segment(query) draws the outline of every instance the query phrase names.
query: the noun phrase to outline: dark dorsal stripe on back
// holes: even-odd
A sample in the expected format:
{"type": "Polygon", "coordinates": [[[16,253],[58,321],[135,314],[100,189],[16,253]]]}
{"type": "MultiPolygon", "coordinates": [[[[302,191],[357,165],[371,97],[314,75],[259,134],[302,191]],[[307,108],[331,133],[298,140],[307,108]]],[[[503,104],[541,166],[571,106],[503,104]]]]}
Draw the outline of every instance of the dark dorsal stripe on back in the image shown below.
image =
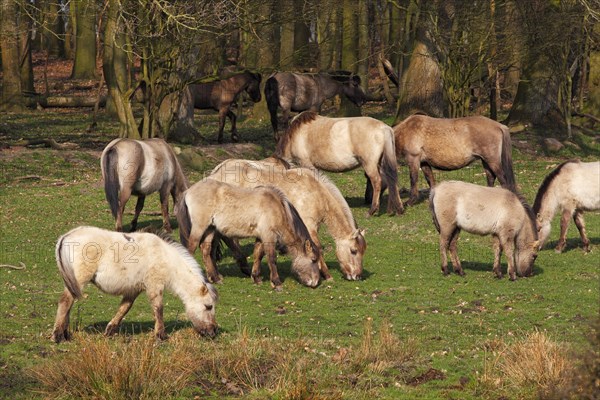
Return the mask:
{"type": "Polygon", "coordinates": [[[278,157],[282,157],[287,146],[294,133],[303,125],[317,119],[318,113],[311,111],[304,111],[296,116],[291,122],[286,132],[282,135],[277,144],[276,150],[276,154],[278,157]]]}
{"type": "Polygon", "coordinates": [[[562,168],[566,165],[570,163],[579,163],[579,160],[574,159],[566,161],[561,164],[556,168],[545,178],[540,187],[537,194],[534,202],[533,209],[534,214],[539,213],[544,199],[551,185],[554,180],[561,172],[562,168]]]}

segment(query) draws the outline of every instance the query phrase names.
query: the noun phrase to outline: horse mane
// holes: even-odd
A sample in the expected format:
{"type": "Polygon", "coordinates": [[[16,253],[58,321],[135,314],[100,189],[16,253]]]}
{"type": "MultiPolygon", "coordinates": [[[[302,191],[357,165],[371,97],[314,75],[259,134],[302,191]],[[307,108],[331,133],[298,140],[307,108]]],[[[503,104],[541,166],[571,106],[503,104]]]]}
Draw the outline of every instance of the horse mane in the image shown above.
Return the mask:
{"type": "Polygon", "coordinates": [[[288,144],[294,134],[301,126],[314,120],[318,117],[318,113],[311,111],[304,111],[294,117],[290,123],[287,129],[278,141],[275,154],[279,159],[283,155],[288,144]]]}
{"type": "Polygon", "coordinates": [[[347,219],[352,222],[353,228],[356,228],[356,222],[354,217],[348,204],[338,188],[328,177],[323,174],[319,174],[318,180],[323,183],[331,195],[335,198],[342,208],[342,210],[347,219]]]}
{"type": "Polygon", "coordinates": [[[532,230],[534,233],[534,239],[538,241],[538,234],[536,218],[536,212],[535,214],[532,208],[527,202],[525,198],[522,194],[513,192],[516,195],[524,209],[529,219],[531,224],[532,230]]]}
{"type": "Polygon", "coordinates": [[[147,233],[155,235],[168,245],[174,248],[184,260],[187,265],[191,267],[193,271],[198,273],[209,291],[211,297],[215,302],[219,298],[214,286],[209,284],[200,266],[196,260],[183,245],[175,240],[168,232],[161,228],[157,228],[152,226],[147,226],[137,232],[143,233],[147,233]]]}
{"type": "Polygon", "coordinates": [[[272,191],[277,195],[281,203],[284,208],[286,216],[288,217],[288,221],[292,227],[295,234],[298,237],[304,242],[304,241],[308,240],[316,253],[317,249],[316,246],[311,238],[307,228],[299,214],[297,210],[280,189],[274,186],[258,186],[257,188],[261,187],[270,189],[272,191]]]}
{"type": "Polygon", "coordinates": [[[564,166],[571,163],[576,163],[581,162],[576,159],[572,159],[562,163],[549,174],[543,181],[536,195],[534,202],[533,208],[533,212],[536,214],[540,212],[542,203],[551,185],[554,180],[561,172],[564,166]]]}

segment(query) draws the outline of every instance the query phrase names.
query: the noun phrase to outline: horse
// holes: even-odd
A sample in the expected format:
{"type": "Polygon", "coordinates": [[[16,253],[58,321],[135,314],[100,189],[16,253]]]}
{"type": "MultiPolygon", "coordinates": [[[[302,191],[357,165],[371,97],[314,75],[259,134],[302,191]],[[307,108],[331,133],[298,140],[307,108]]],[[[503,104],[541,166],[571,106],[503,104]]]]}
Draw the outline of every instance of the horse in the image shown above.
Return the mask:
{"type": "Polygon", "coordinates": [[[572,217],[579,231],[585,252],[590,252],[590,242],[586,234],[583,211],[600,210],[600,161],[584,163],[578,160],[570,160],[561,164],[550,173],[543,181],[537,193],[534,203],[533,209],[536,214],[541,246],[545,243],[550,234],[552,220],[559,209],[562,211],[561,220],[560,238],[554,250],[559,253],[563,251],[566,245],[566,236],[570,218],[572,217]]]}
{"type": "MultiPolygon", "coordinates": [[[[309,168],[316,168],[327,171],[336,172],[344,172],[362,166],[366,174],[373,184],[376,193],[381,193],[382,179],[390,188],[387,211],[391,214],[401,214],[404,210],[397,188],[397,168],[393,132],[391,127],[380,121],[369,117],[359,117],[331,118],[320,116],[315,112],[305,111],[294,118],[285,134],[279,140],[276,150],[276,155],[290,163],[309,168]]],[[[368,213],[369,217],[378,211],[380,202],[380,196],[372,196],[371,208],[368,213]]]]}
{"type": "Polygon", "coordinates": [[[324,101],[337,95],[344,95],[358,107],[366,103],[367,97],[361,86],[360,76],[344,71],[330,73],[307,74],[288,72],[278,72],[271,75],[266,81],[264,92],[270,114],[275,140],[278,135],[278,128],[277,111],[278,107],[282,109],[284,126],[288,126],[290,111],[299,112],[308,110],[319,113],[324,101]]]}
{"type": "MultiPolygon", "coordinates": [[[[191,186],[184,194],[179,207],[177,217],[179,224],[181,242],[192,255],[200,244],[202,255],[209,280],[214,283],[222,283],[222,276],[217,272],[215,262],[216,257],[212,245],[215,234],[232,239],[256,238],[262,243],[270,270],[270,280],[273,288],[277,291],[282,291],[282,284],[278,274],[276,262],[276,248],[290,252],[292,257],[292,270],[298,275],[300,282],[309,287],[316,287],[319,282],[319,264],[320,250],[312,240],[306,227],[298,213],[282,192],[273,187],[263,186],[250,189],[235,186],[209,178],[205,178],[191,186]]],[[[261,283],[260,272],[260,264],[264,253],[255,252],[251,276],[256,284],[261,283]]],[[[240,255],[241,250],[236,250],[240,255]]]]}
{"type": "MultiPolygon", "coordinates": [[[[513,171],[511,139],[508,127],[491,119],[481,116],[473,116],[461,118],[435,118],[417,114],[409,117],[400,123],[394,126],[396,153],[397,157],[405,159],[409,169],[410,179],[410,195],[407,205],[414,205],[418,200],[418,171],[420,167],[431,189],[435,184],[432,168],[443,170],[455,170],[465,167],[477,159],[481,159],[487,178],[487,186],[494,186],[496,177],[502,186],[510,190],[515,190],[515,180],[513,171]]],[[[372,188],[367,181],[367,188],[365,194],[365,203],[371,202],[372,188]]]]}
{"type": "Polygon", "coordinates": [[[206,109],[212,109],[219,112],[219,122],[218,143],[223,143],[223,132],[225,124],[225,118],[228,117],[231,122],[231,138],[233,142],[237,142],[239,138],[237,134],[236,122],[237,118],[231,107],[241,92],[246,91],[250,98],[254,103],[259,102],[261,98],[260,86],[262,78],[261,74],[251,72],[247,70],[225,79],[212,82],[193,84],[188,86],[192,96],[194,104],[194,108],[203,110],[206,109]]]}
{"type": "Polygon", "coordinates": [[[531,209],[520,196],[509,190],[498,187],[487,187],[459,181],[445,181],[433,187],[430,193],[430,209],[435,227],[440,234],[439,240],[443,274],[448,275],[447,253],[449,249],[455,273],[465,276],[457,252],[457,240],[461,229],[474,234],[483,235],[491,234],[494,240],[494,250],[495,254],[493,270],[497,278],[502,278],[500,262],[501,252],[505,252],[510,280],[515,280],[517,276],[530,276],[533,271],[533,264],[536,258],[539,245],[535,217],[531,209]]]}
{"type": "Polygon", "coordinates": [[[122,296],[122,301],[116,314],[106,326],[105,335],[109,336],[117,333],[121,322],[141,292],[145,291],[153,308],[155,322],[154,333],[159,340],[167,339],[163,318],[163,293],[166,288],[181,299],[185,307],[186,313],[194,328],[200,335],[212,337],[216,335],[215,309],[217,294],[213,286],[207,282],[198,264],[185,248],[164,233],[157,234],[146,232],[120,233],[89,226],[80,226],[63,235],[58,239],[55,252],[57,265],[65,287],[59,302],[51,340],[57,343],[70,339],[69,329],[69,314],[75,299],[82,299],[84,286],[91,282],[105,293],[122,296]]]}
{"type": "Polygon", "coordinates": [[[210,178],[229,183],[237,186],[250,188],[262,185],[273,185],[282,191],[295,207],[306,226],[314,243],[321,249],[319,260],[320,269],[322,277],[327,280],[331,279],[327,266],[323,258],[322,249],[318,236],[319,227],[324,223],[335,242],[337,258],[344,277],[348,280],[359,280],[362,274],[364,254],[367,246],[364,237],[364,231],[357,228],[355,220],[347,203],[337,187],[325,176],[317,171],[303,168],[287,169],[279,163],[274,163],[272,159],[257,161],[238,159],[229,159],[218,165],[211,173],[210,178]]]}
{"type": "Polygon", "coordinates": [[[109,204],[115,223],[116,231],[122,231],[122,219],[126,203],[132,194],[138,196],[134,217],[131,223],[131,232],[136,230],[139,215],[143,208],[146,196],[157,191],[159,192],[163,219],[163,229],[168,232],[172,231],[169,219],[168,204],[168,198],[171,193],[175,206],[188,186],[188,182],[173,150],[164,140],[158,138],[143,140],[121,139],[112,140],[103,151],[101,158],[101,166],[106,198],[109,204]]]}

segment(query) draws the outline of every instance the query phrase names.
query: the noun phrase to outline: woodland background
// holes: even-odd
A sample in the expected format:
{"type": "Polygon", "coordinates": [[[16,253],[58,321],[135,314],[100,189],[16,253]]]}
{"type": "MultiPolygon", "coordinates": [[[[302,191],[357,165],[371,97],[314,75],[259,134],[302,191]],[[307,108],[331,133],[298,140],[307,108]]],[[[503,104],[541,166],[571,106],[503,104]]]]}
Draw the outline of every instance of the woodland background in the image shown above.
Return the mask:
{"type": "MultiPolygon", "coordinates": [[[[271,72],[282,70],[309,71],[345,69],[359,74],[371,99],[395,104],[397,122],[417,110],[433,116],[457,117],[479,113],[516,127],[534,126],[568,139],[574,128],[593,135],[600,121],[600,3],[596,0],[455,0],[433,1],[407,0],[206,0],[197,2],[153,0],[93,0],[49,1],[1,0],[0,40],[2,72],[0,110],[15,111],[27,107],[104,106],[119,120],[119,135],[136,138],[163,136],[176,140],[183,131],[195,131],[189,116],[159,112],[168,94],[180,92],[187,83],[218,79],[229,73],[246,68],[263,73],[263,83],[271,72]],[[52,94],[45,74],[46,85],[34,87],[34,65],[59,59],[72,59],[71,82],[64,85],[68,96],[52,94]],[[75,97],[67,90],[80,87],[88,90],[75,97]]],[[[265,100],[253,106],[251,118],[266,119],[265,100]]],[[[340,115],[349,115],[358,113],[342,100],[340,115]]]]}

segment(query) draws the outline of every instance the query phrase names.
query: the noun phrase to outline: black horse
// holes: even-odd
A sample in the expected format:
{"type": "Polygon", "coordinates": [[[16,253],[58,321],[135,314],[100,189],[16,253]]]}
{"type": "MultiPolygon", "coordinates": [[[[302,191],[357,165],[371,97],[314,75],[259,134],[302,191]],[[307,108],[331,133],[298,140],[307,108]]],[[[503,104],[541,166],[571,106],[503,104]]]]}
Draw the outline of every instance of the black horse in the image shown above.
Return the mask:
{"type": "Polygon", "coordinates": [[[360,85],[361,81],[360,77],[346,71],[329,73],[306,74],[287,72],[279,72],[270,76],[265,83],[265,96],[270,114],[274,135],[277,140],[278,131],[277,108],[281,108],[283,112],[283,123],[287,126],[290,116],[290,111],[298,112],[307,111],[319,112],[324,101],[337,95],[343,94],[350,100],[359,107],[366,102],[367,96],[360,85]]]}
{"type": "Polygon", "coordinates": [[[223,138],[223,133],[226,115],[232,122],[231,137],[233,142],[237,142],[238,138],[236,126],[236,116],[231,109],[231,105],[235,102],[238,96],[242,91],[246,91],[253,102],[257,102],[261,101],[260,85],[262,77],[259,73],[254,73],[247,70],[226,79],[206,83],[194,84],[188,85],[194,101],[194,108],[199,109],[213,109],[219,112],[219,125],[218,142],[222,144],[223,138]]]}

